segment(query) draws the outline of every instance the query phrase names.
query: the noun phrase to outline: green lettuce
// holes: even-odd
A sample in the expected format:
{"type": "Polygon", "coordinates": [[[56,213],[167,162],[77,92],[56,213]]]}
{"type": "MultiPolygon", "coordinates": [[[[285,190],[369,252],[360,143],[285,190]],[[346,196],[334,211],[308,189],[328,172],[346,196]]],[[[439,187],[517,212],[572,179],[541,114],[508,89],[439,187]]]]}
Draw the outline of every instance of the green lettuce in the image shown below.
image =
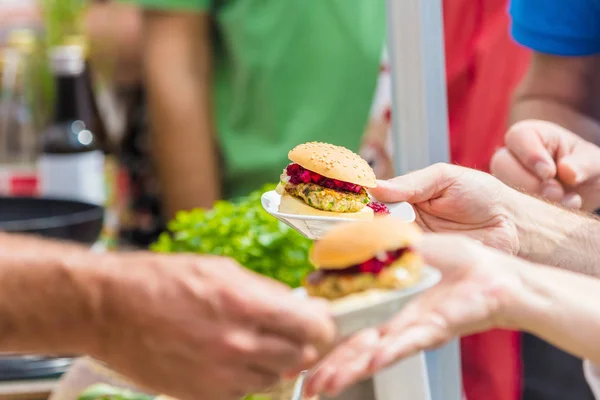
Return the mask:
{"type": "Polygon", "coordinates": [[[116,387],[106,384],[97,384],[87,388],[78,396],[78,400],[151,400],[155,399],[155,396],[145,394],[132,391],[127,389],[116,387]]]}
{"type": "Polygon", "coordinates": [[[192,253],[218,255],[231,257],[250,270],[279,281],[293,288],[300,286],[302,278],[313,269],[308,260],[308,251],[312,242],[267,213],[262,207],[260,197],[266,191],[275,189],[275,185],[268,185],[237,201],[218,201],[212,210],[199,209],[178,213],[175,219],[168,224],[168,232],[163,233],[155,243],[150,246],[152,251],[167,253],[192,253]]]}

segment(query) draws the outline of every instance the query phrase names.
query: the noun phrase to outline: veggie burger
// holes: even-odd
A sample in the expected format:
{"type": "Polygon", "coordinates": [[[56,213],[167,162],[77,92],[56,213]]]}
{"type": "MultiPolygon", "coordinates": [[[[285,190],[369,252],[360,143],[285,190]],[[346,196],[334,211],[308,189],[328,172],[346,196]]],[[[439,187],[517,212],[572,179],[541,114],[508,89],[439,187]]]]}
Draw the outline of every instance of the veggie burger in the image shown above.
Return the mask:
{"type": "Polygon", "coordinates": [[[376,178],[374,172],[367,162],[358,155],[343,147],[317,142],[312,142],[299,145],[290,151],[288,156],[292,163],[287,166],[280,177],[280,181],[276,192],[282,196],[279,211],[283,213],[305,215],[331,216],[358,219],[372,219],[375,214],[389,214],[387,207],[381,203],[371,202],[366,189],[376,187],[376,178]]]}
{"type": "Polygon", "coordinates": [[[421,237],[422,232],[418,226],[394,217],[389,216],[368,221],[356,221],[334,227],[315,243],[310,254],[311,262],[318,268],[304,279],[304,283],[307,293],[311,296],[335,300],[352,294],[363,293],[373,290],[391,290],[404,288],[415,284],[420,278],[423,262],[422,258],[411,249],[411,244],[421,237]]]}

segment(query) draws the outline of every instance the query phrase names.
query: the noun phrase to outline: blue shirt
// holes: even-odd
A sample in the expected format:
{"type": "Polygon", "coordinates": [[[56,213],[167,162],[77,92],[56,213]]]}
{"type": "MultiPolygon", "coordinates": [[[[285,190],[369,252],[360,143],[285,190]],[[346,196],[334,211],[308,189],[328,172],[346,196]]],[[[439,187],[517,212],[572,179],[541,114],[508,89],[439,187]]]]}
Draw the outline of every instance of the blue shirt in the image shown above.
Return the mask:
{"type": "Polygon", "coordinates": [[[586,56],[600,53],[600,0],[511,0],[510,11],[512,19],[512,35],[518,43],[535,51],[548,54],[562,56],[586,56]]]}

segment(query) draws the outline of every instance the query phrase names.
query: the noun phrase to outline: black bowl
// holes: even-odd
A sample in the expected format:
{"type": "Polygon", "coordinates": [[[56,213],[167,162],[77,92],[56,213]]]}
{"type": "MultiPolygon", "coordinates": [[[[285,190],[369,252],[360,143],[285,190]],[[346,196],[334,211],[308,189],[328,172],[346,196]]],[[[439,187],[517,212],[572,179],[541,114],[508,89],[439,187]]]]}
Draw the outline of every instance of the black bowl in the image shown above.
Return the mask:
{"type": "Polygon", "coordinates": [[[21,197],[0,197],[0,231],[33,234],[49,238],[74,241],[83,244],[93,245],[98,238],[102,228],[104,213],[103,207],[97,205],[74,201],[43,198],[21,197]]]}

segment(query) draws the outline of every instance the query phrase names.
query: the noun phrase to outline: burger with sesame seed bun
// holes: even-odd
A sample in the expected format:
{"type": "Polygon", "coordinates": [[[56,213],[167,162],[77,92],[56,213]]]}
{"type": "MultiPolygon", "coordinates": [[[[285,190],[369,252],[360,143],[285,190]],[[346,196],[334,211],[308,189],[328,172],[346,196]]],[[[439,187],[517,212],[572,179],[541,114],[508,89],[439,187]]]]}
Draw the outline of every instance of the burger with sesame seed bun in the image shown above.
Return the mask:
{"type": "Polygon", "coordinates": [[[310,296],[337,300],[353,294],[352,298],[360,300],[374,293],[405,288],[416,284],[420,279],[424,261],[410,246],[423,236],[421,229],[413,223],[408,223],[396,217],[389,216],[368,221],[356,221],[334,227],[312,246],[310,259],[317,269],[305,278],[303,285],[310,296]]]}
{"type": "Polygon", "coordinates": [[[364,159],[346,148],[329,144],[317,142],[312,142],[299,145],[288,153],[288,158],[293,162],[284,169],[276,192],[281,195],[279,212],[288,214],[351,218],[352,219],[372,219],[375,214],[390,214],[386,206],[380,203],[371,202],[366,189],[376,187],[376,178],[372,169],[364,159]]]}

